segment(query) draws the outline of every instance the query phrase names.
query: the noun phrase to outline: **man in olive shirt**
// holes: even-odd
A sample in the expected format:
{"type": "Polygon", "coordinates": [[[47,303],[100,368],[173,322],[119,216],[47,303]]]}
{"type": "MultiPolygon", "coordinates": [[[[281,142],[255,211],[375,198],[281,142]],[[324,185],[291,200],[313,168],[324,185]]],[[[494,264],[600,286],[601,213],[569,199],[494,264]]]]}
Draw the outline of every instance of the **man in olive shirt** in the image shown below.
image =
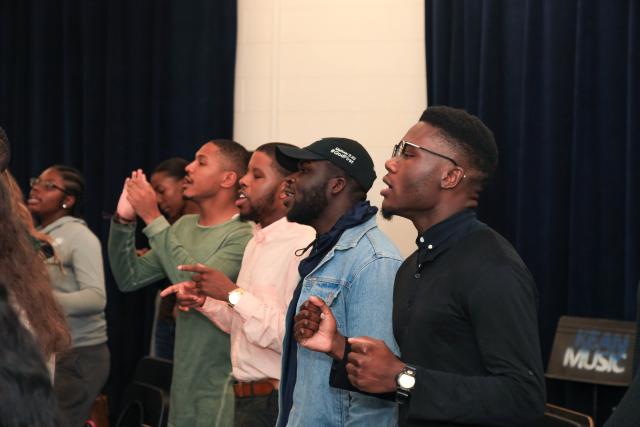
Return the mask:
{"type": "MultiPolygon", "coordinates": [[[[251,225],[240,221],[235,203],[237,196],[238,180],[246,171],[249,154],[239,143],[226,140],[214,140],[202,146],[195,158],[186,168],[187,174],[182,196],[193,201],[200,209],[200,215],[186,215],[172,225],[160,214],[153,189],[141,171],[135,171],[127,180],[111,227],[109,239],[109,259],[114,276],[121,291],[132,291],[153,283],[166,277],[173,283],[189,280],[191,275],[177,270],[178,265],[200,263],[218,269],[235,282],[245,247],[252,235],[251,225]],[[136,214],[148,225],[143,231],[148,238],[151,250],[141,257],[135,254],[134,238],[136,214]]],[[[233,397],[230,380],[231,372],[229,337],[197,311],[179,312],[176,324],[176,336],[169,422],[169,427],[192,427],[233,426],[233,397]]]]}

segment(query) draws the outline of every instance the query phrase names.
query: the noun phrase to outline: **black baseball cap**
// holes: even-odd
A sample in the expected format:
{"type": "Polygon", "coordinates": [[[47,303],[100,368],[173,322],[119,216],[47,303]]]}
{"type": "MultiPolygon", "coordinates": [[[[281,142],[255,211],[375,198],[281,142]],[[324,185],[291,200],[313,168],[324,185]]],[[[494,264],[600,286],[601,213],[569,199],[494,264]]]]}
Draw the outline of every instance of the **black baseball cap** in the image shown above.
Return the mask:
{"type": "Polygon", "coordinates": [[[308,161],[325,160],[329,161],[344,171],[363,187],[366,192],[370,189],[376,177],[373,160],[363,146],[356,141],[347,138],[333,137],[327,137],[319,140],[304,148],[280,146],[276,146],[276,159],[281,166],[293,172],[298,170],[298,163],[301,161],[308,161]]]}

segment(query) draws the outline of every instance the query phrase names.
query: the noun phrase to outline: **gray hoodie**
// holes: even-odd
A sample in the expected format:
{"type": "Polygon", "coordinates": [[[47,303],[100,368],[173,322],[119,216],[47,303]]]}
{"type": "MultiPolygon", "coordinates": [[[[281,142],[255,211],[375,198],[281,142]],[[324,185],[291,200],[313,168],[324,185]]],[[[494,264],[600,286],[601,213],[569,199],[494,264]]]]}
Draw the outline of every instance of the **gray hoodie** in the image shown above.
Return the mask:
{"type": "Polygon", "coordinates": [[[107,335],[104,310],[106,303],[103,263],[100,243],[98,239],[91,231],[83,220],[70,216],[65,216],[41,229],[54,239],[53,246],[58,262],[53,258],[47,259],[47,267],[56,298],[65,312],[73,340],[73,347],[81,347],[106,343],[107,335]]]}

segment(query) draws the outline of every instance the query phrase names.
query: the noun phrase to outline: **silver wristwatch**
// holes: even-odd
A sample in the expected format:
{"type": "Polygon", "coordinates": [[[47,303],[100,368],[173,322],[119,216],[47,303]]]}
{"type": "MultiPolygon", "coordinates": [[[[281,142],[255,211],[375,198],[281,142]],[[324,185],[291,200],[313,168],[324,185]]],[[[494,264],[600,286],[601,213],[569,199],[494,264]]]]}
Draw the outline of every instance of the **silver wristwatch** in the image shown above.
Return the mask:
{"type": "Polygon", "coordinates": [[[401,404],[407,402],[410,398],[416,382],[416,369],[410,365],[406,365],[396,376],[396,401],[401,404]]]}

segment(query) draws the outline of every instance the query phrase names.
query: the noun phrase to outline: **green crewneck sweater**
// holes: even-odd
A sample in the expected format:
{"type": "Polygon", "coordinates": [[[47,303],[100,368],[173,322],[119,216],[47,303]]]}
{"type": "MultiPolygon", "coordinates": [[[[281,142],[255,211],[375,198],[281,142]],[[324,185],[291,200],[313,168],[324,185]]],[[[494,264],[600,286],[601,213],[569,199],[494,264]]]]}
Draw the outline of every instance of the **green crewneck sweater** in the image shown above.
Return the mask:
{"type": "MultiPolygon", "coordinates": [[[[111,268],[120,289],[125,292],[136,290],[166,277],[173,283],[190,280],[191,274],[179,271],[177,265],[201,263],[221,271],[235,283],[245,247],[252,235],[252,226],[235,218],[213,227],[199,226],[199,215],[185,215],[171,226],[164,217],[157,218],[143,230],[149,240],[151,250],[141,257],[135,254],[135,225],[125,225],[111,222],[108,250],[111,268]]],[[[233,426],[233,394],[231,386],[231,372],[229,336],[198,312],[192,309],[189,313],[180,311],[177,318],[169,422],[169,427],[194,427],[233,426]]]]}

